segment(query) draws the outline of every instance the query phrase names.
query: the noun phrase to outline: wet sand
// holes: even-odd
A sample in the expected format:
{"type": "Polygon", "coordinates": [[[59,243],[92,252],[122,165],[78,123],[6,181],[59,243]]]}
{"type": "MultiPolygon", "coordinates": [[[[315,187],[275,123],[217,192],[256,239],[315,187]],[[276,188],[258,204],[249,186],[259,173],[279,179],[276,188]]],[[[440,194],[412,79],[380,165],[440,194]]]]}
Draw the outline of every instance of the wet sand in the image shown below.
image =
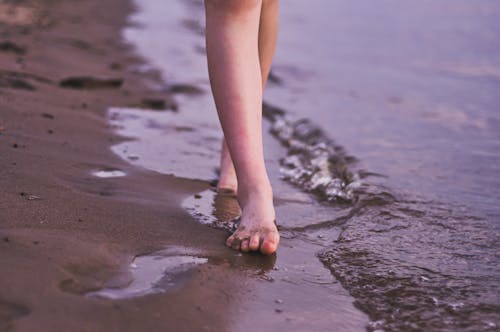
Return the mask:
{"type": "MultiPolygon", "coordinates": [[[[270,82],[266,90],[264,141],[266,163],[274,189],[277,218],[284,240],[272,270],[265,273],[264,278],[275,281],[263,292],[253,288],[251,294],[262,294],[252,302],[261,306],[280,290],[290,290],[284,283],[297,284],[301,294],[300,302],[286,298],[285,321],[291,311],[298,320],[318,323],[317,329],[347,329],[322,319],[332,319],[329,312],[352,319],[352,306],[341,304],[343,291],[316,261],[322,261],[355,299],[355,306],[370,316],[367,330],[398,331],[402,330],[463,331],[494,330],[498,325],[498,206],[497,202],[498,144],[498,53],[498,5],[447,0],[438,3],[426,1],[404,6],[392,0],[370,5],[353,2],[317,0],[313,6],[302,1],[287,0],[281,7],[279,39],[270,82]]],[[[112,151],[128,162],[160,173],[207,181],[214,179],[221,136],[207,75],[203,28],[204,13],[202,0],[163,2],[159,0],[135,0],[138,10],[129,18],[134,24],[124,29],[123,36],[149,64],[140,70],[156,70],[166,81],[156,88],[175,92],[176,112],[146,111],[129,107],[112,107],[109,111],[109,123],[117,134],[132,138],[112,145],[112,151]],[[166,147],[165,141],[177,142],[166,147]]],[[[182,201],[182,206],[203,224],[228,228],[213,218],[228,218],[235,202],[204,190],[182,201]],[[213,203],[222,210],[213,212],[213,203]]],[[[255,310],[244,317],[255,328],[255,310]]],[[[241,308],[257,308],[246,304],[246,298],[238,303],[241,308]]],[[[166,264],[174,258],[159,255],[166,264]]],[[[265,321],[280,320],[268,315],[265,321]]],[[[237,319],[240,327],[245,319],[237,319]]]]}
{"type": "Polygon", "coordinates": [[[318,260],[311,260],[307,245],[297,248],[285,238],[278,254],[287,269],[275,265],[275,257],[238,254],[222,246],[228,233],[202,225],[180,206],[183,199],[209,188],[209,182],[178,178],[133,166],[111,152],[110,147],[127,139],[116,136],[105,119],[108,107],[157,107],[166,112],[175,112],[176,102],[168,92],[149,88],[160,80],[158,73],[130,70],[144,63],[121,40],[120,31],[127,23],[127,17],[133,10],[129,2],[121,0],[90,1],[24,1],[16,6],[0,2],[0,161],[1,165],[0,188],[0,330],[25,331],[136,331],[141,330],[212,331],[287,328],[291,330],[324,330],[336,325],[341,330],[363,330],[368,319],[351,305],[353,300],[333,278],[318,260]],[[135,256],[161,250],[169,246],[187,248],[206,258],[209,263],[196,266],[179,287],[168,292],[120,300],[89,297],[84,294],[107,287],[124,287],[132,282],[128,267],[135,256]],[[99,170],[122,170],[125,177],[102,178],[91,175],[99,170]],[[314,299],[319,297],[324,305],[320,308],[314,299]],[[308,276],[316,278],[321,282],[311,282],[308,276]]]}

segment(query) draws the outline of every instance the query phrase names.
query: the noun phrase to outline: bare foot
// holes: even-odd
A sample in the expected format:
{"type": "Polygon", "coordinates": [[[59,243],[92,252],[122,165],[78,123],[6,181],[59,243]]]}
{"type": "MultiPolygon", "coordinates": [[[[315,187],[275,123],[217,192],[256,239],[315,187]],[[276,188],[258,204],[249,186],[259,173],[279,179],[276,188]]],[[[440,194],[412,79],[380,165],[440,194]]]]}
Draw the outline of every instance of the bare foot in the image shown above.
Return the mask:
{"type": "Polygon", "coordinates": [[[217,191],[219,192],[228,193],[232,192],[232,193],[236,194],[237,190],[237,179],[235,169],[230,155],[227,147],[223,139],[222,145],[220,161],[220,174],[217,186],[217,191]]]}
{"type": "Polygon", "coordinates": [[[221,169],[219,179],[217,183],[217,192],[229,194],[230,193],[232,193],[236,195],[237,191],[237,180],[236,175],[234,171],[234,166],[232,171],[221,167],[221,169]]]}
{"type": "Polygon", "coordinates": [[[269,255],[276,251],[279,243],[280,238],[275,221],[275,213],[273,205],[272,193],[268,194],[253,193],[247,196],[249,198],[240,203],[241,209],[241,220],[237,229],[226,241],[226,245],[236,250],[240,250],[244,252],[255,251],[260,251],[262,254],[269,255]]]}

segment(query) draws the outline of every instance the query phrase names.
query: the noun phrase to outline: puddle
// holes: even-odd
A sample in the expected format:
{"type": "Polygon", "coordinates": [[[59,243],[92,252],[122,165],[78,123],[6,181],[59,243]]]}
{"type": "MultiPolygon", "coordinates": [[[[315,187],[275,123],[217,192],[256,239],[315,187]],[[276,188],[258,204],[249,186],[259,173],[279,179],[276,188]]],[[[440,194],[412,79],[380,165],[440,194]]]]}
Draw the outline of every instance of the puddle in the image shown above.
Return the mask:
{"type": "Polygon", "coordinates": [[[101,170],[96,170],[92,171],[92,175],[101,178],[108,178],[121,177],[126,176],[126,173],[120,170],[116,169],[103,169],[101,170]]]}
{"type": "Polygon", "coordinates": [[[218,193],[213,189],[208,189],[187,198],[182,202],[181,206],[197,220],[203,224],[233,232],[237,226],[238,218],[240,214],[240,209],[237,200],[233,194],[222,193],[218,193]]]}
{"type": "Polygon", "coordinates": [[[217,218],[212,213],[214,208],[213,204],[216,193],[209,189],[196,194],[191,196],[184,200],[181,205],[187,211],[196,219],[203,224],[209,225],[217,221],[217,218]]]}
{"type": "Polygon", "coordinates": [[[191,251],[186,248],[171,247],[164,250],[155,252],[147,255],[137,256],[129,266],[129,272],[132,278],[132,282],[125,287],[118,288],[114,287],[105,288],[98,291],[88,293],[87,296],[91,297],[115,299],[123,299],[167,292],[178,288],[188,281],[195,267],[207,263],[209,259],[202,257],[198,257],[195,252],[191,251]]]}
{"type": "MultiPolygon", "coordinates": [[[[193,104],[189,109],[183,98],[179,98],[182,115],[169,112],[160,112],[152,110],[129,108],[109,108],[108,113],[109,122],[118,135],[130,138],[111,147],[112,151],[123,159],[132,164],[166,174],[174,174],[175,176],[210,181],[214,178],[214,169],[218,163],[221,138],[221,131],[217,124],[216,119],[210,122],[204,120],[202,115],[189,113],[210,113],[208,112],[195,112],[201,109],[193,104]]],[[[211,115],[216,118],[215,111],[211,115]]]]}

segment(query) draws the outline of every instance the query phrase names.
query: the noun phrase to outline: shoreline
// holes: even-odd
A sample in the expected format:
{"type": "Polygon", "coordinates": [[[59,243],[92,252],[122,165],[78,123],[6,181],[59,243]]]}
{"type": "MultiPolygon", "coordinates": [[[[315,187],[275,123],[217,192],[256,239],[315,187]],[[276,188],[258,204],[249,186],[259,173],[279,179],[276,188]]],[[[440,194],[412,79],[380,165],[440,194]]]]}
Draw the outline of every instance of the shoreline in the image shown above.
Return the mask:
{"type": "Polygon", "coordinates": [[[141,73],[132,69],[145,63],[122,38],[120,34],[134,8],[129,1],[113,0],[103,3],[96,0],[82,2],[59,0],[46,5],[31,1],[15,6],[9,22],[0,14],[1,41],[10,42],[0,52],[0,159],[2,163],[0,210],[0,262],[9,268],[1,272],[0,283],[5,286],[0,291],[0,330],[25,331],[77,330],[108,331],[166,330],[187,331],[199,330],[238,331],[258,326],[266,330],[280,328],[321,330],[333,323],[347,330],[364,330],[367,318],[352,306],[352,300],[311,252],[312,245],[293,246],[297,243],[284,239],[280,253],[281,265],[275,266],[275,257],[239,254],[223,246],[227,233],[198,223],[181,205],[181,200],[209,188],[209,183],[166,175],[134,166],[112,153],[111,146],[128,139],[116,135],[106,119],[108,107],[130,107],[161,100],[167,113],[175,110],[175,99],[168,92],[152,91],[149,82],[160,83],[160,74],[153,72],[141,73]],[[166,294],[156,294],[116,301],[90,298],[83,294],[109,286],[124,286],[132,281],[125,270],[135,256],[163,249],[167,246],[178,246],[203,253],[209,263],[195,268],[183,287],[166,294]],[[317,302],[303,301],[303,291],[311,297],[324,294],[325,286],[301,280],[303,266],[311,266],[311,276],[319,271],[328,278],[331,295],[323,309],[329,316],[324,316],[312,326],[308,325],[318,317],[317,302]],[[97,178],[92,171],[122,170],[127,176],[115,178],[97,178]],[[266,274],[273,271],[274,280],[266,274]]]}

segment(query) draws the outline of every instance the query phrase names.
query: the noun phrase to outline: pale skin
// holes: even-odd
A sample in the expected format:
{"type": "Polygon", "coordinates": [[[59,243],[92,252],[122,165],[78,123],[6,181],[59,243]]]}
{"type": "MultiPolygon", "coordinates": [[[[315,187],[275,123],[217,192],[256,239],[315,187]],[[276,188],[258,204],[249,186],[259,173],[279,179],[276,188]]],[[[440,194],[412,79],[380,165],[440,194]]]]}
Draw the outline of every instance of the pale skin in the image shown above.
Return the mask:
{"type": "Polygon", "coordinates": [[[227,239],[226,244],[236,250],[240,250],[244,252],[257,251],[267,255],[274,253],[279,245],[279,234],[276,226],[272,190],[264,162],[262,135],[262,95],[270,69],[277,38],[278,10],[278,0],[205,0],[206,14],[206,44],[210,80],[217,111],[225,138],[222,144],[220,175],[218,189],[233,190],[237,195],[237,199],[241,209],[241,217],[238,229],[227,239]]]}

